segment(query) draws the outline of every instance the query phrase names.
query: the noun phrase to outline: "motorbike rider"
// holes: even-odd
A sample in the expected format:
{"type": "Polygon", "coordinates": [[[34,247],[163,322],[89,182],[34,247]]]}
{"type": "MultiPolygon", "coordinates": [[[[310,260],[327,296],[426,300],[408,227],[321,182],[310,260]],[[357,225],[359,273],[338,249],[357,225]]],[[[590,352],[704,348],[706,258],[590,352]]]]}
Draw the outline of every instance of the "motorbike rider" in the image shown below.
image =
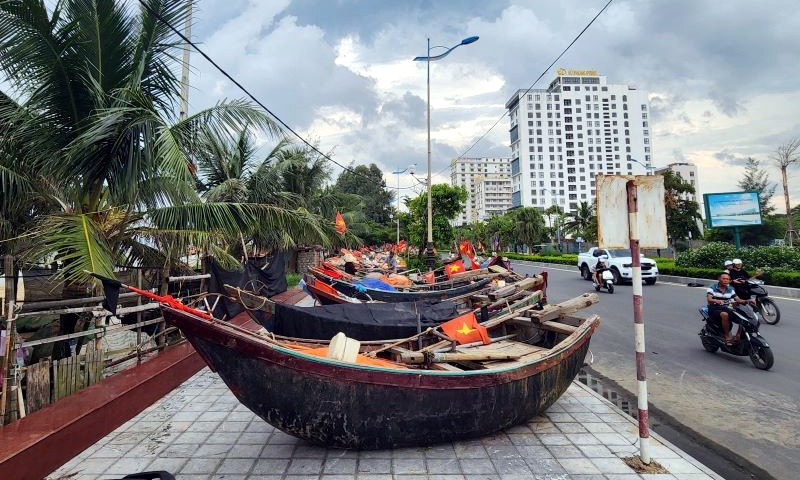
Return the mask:
{"type": "Polygon", "coordinates": [[[733,301],[739,304],[746,304],[752,302],[748,300],[743,300],[738,297],[735,290],[731,285],[731,277],[729,273],[724,272],[719,275],[717,282],[708,287],[706,294],[708,305],[708,309],[710,318],[721,323],[724,340],[727,344],[733,344],[736,339],[730,335],[731,328],[728,310],[728,302],[733,301]]]}
{"type": "Polygon", "coordinates": [[[757,270],[752,278],[747,271],[743,269],[743,261],[737,258],[732,261],[732,268],[730,271],[731,283],[737,294],[737,296],[743,299],[749,299],[750,297],[749,289],[747,285],[747,280],[758,277],[762,272],[757,270]]]}
{"type": "Polygon", "coordinates": [[[597,262],[594,267],[594,277],[595,285],[603,285],[602,272],[608,269],[607,263],[609,258],[607,255],[602,255],[597,258],[597,262]]]}
{"type": "Polygon", "coordinates": [[[730,260],[725,260],[724,263],[724,271],[728,272],[729,274],[732,269],[733,262],[730,260]]]}

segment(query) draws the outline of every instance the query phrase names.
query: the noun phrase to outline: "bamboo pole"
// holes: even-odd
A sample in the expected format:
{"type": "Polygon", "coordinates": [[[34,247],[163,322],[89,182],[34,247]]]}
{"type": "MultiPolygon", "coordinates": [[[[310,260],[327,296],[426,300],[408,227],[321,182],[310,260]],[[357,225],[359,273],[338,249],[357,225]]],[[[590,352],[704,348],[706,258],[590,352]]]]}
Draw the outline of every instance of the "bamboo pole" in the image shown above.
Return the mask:
{"type": "Polygon", "coordinates": [[[8,368],[12,342],[14,341],[13,334],[14,309],[15,305],[14,298],[12,295],[7,303],[6,316],[6,340],[2,354],[3,358],[2,365],[2,370],[0,370],[0,375],[2,375],[2,395],[0,398],[0,427],[5,424],[5,418],[8,396],[8,391],[10,386],[9,381],[8,368]]]}

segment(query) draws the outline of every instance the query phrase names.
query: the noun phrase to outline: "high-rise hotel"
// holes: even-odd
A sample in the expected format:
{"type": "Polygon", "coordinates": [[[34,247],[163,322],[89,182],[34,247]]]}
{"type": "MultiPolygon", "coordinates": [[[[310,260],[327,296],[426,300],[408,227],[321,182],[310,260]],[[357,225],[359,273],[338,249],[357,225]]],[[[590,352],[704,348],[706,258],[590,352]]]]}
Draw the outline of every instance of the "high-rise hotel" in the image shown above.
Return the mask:
{"type": "Polygon", "coordinates": [[[454,219],[453,224],[458,226],[485,220],[497,215],[501,215],[511,207],[511,182],[510,178],[511,170],[510,163],[511,159],[507,157],[481,157],[479,158],[462,158],[452,159],[450,167],[451,185],[464,187],[469,195],[465,209],[454,219]]]}
{"type": "Polygon", "coordinates": [[[595,71],[558,69],[556,76],[547,89],[518,90],[506,103],[510,119],[512,207],[532,206],[544,209],[555,204],[567,211],[575,210],[581,201],[592,202],[595,196],[595,174],[644,174],[651,165],[651,141],[649,107],[646,93],[628,85],[608,84],[606,78],[595,71]]]}

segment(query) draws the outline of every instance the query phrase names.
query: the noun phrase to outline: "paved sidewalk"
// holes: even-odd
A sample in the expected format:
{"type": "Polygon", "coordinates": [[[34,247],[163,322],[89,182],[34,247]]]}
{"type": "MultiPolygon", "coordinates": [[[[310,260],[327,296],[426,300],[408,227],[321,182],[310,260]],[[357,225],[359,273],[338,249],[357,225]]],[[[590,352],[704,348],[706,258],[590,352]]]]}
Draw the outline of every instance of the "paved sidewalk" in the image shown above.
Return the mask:
{"type": "Polygon", "coordinates": [[[78,480],[117,479],[131,473],[148,470],[168,470],[180,480],[218,479],[237,480],[545,480],[587,479],[628,480],[717,479],[721,478],[680,450],[657,437],[652,439],[652,456],[671,473],[638,475],[620,459],[636,453],[637,428],[632,419],[587,387],[576,382],[547,412],[527,423],[484,438],[425,447],[375,451],[351,451],[314,447],[274,429],[240,404],[216,374],[204,369],[177,389],[76,457],[48,478],[78,480]]]}

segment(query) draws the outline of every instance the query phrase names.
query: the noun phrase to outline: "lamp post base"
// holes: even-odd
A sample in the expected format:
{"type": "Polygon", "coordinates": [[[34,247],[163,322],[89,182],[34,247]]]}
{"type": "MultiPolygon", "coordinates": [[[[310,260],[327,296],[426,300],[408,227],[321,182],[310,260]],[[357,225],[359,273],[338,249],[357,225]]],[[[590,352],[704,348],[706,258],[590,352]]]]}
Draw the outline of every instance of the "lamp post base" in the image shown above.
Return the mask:
{"type": "Polygon", "coordinates": [[[436,260],[433,243],[429,241],[426,245],[426,262],[429,270],[433,270],[435,266],[436,260]]]}

